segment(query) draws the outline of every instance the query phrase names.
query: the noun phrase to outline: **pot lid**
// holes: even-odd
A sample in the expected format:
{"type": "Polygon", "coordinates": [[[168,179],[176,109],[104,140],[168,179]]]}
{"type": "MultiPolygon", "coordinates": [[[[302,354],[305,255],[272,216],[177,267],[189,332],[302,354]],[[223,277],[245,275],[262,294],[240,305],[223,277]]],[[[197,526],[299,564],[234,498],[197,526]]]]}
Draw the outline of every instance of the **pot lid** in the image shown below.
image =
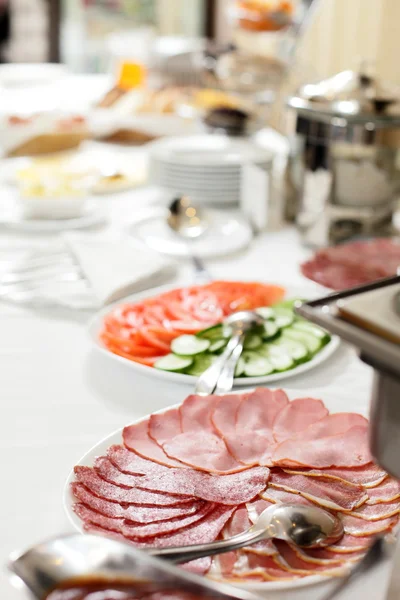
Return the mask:
{"type": "Polygon", "coordinates": [[[329,119],[335,117],[343,117],[346,121],[361,122],[370,122],[385,125],[400,124],[400,89],[392,84],[381,81],[375,77],[369,75],[363,70],[357,71],[347,70],[339,73],[330,78],[326,79],[314,84],[307,84],[302,86],[297,93],[289,98],[288,105],[299,112],[308,113],[310,118],[312,114],[317,119],[329,119]]]}

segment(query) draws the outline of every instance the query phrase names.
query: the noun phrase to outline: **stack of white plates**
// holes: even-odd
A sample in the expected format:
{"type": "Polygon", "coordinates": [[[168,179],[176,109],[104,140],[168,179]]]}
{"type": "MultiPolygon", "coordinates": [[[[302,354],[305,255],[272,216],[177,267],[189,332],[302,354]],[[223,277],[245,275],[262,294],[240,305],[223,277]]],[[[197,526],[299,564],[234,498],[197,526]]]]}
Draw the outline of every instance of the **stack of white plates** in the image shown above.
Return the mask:
{"type": "Polygon", "coordinates": [[[193,201],[199,204],[212,204],[216,205],[229,204],[234,205],[239,203],[240,197],[242,166],[246,164],[256,164],[270,169],[272,165],[272,156],[270,152],[253,142],[246,140],[217,135],[200,135],[181,138],[168,138],[153,143],[150,150],[150,178],[152,183],[159,186],[174,195],[190,195],[193,201]]]}

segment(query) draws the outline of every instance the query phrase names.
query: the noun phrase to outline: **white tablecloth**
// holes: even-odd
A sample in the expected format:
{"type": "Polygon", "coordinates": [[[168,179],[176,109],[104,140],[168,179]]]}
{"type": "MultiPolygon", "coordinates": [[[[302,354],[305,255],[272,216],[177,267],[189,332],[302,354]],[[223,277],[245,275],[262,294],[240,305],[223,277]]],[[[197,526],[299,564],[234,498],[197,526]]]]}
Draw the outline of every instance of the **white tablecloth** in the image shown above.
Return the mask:
{"type": "MultiPolygon", "coordinates": [[[[0,539],[0,564],[4,565],[10,552],[22,548],[54,534],[71,530],[62,506],[63,486],[70,470],[82,454],[108,433],[134,419],[163,406],[162,394],[159,389],[151,396],[143,397],[135,384],[135,375],[129,369],[92,351],[86,330],[87,314],[56,310],[41,311],[0,303],[0,361],[2,414],[0,420],[0,443],[2,456],[0,510],[2,521],[0,539]]],[[[310,285],[299,273],[298,264],[308,254],[300,244],[294,228],[284,228],[277,232],[268,232],[255,239],[249,250],[233,257],[208,262],[209,269],[215,278],[240,278],[276,281],[292,286],[310,285]]],[[[371,379],[370,369],[360,362],[352,350],[342,346],[332,359],[306,375],[291,379],[285,385],[301,390],[317,389],[322,398],[324,389],[350,399],[348,410],[367,409],[371,379]]],[[[150,189],[142,189],[101,199],[110,220],[110,227],[123,228],[136,212],[154,200],[154,192],[150,189]]],[[[385,596],[388,569],[386,565],[363,590],[359,587],[350,594],[353,600],[357,598],[380,600],[385,596]]],[[[11,588],[6,575],[2,572],[0,584],[0,599],[21,600],[26,597],[21,590],[11,588]]],[[[31,239],[45,241],[44,237],[24,237],[1,230],[0,235],[0,248],[31,239]]],[[[175,282],[189,282],[191,277],[190,265],[183,263],[175,282]]]]}

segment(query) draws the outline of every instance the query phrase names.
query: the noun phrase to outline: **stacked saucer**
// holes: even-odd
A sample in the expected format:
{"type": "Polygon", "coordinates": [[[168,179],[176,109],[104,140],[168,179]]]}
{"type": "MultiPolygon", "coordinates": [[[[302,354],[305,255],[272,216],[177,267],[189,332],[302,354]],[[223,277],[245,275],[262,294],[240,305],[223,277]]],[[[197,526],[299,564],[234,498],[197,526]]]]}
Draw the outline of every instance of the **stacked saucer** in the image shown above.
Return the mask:
{"type": "Polygon", "coordinates": [[[152,183],[159,186],[174,195],[189,195],[197,204],[226,205],[238,205],[240,198],[242,167],[246,164],[250,163],[269,168],[272,164],[272,156],[270,152],[255,143],[248,140],[216,135],[200,135],[181,138],[168,138],[152,143],[150,151],[150,178],[152,183]]]}

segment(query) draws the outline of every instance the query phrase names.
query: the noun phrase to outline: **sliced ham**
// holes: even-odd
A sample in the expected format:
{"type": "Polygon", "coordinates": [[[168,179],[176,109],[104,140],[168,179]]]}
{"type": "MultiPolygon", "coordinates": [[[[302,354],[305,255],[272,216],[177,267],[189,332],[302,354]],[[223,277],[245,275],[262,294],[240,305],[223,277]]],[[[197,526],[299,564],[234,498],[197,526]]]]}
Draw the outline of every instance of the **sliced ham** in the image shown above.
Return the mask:
{"type": "Polygon", "coordinates": [[[231,432],[225,432],[224,440],[231,454],[239,461],[248,466],[257,464],[270,465],[271,451],[275,444],[273,433],[273,427],[276,417],[289,401],[285,393],[281,390],[272,390],[260,388],[254,392],[244,397],[237,408],[236,417],[236,430],[231,432]]]}
{"type": "Polygon", "coordinates": [[[201,520],[209,514],[216,506],[211,503],[205,503],[198,511],[190,515],[167,521],[153,523],[145,525],[124,521],[123,525],[120,531],[124,536],[137,539],[152,538],[169,533],[181,530],[186,527],[201,520]]]}
{"type": "Polygon", "coordinates": [[[94,467],[95,472],[106,481],[125,488],[133,488],[138,484],[140,480],[146,478],[142,475],[130,475],[123,473],[116,467],[113,464],[107,457],[99,457],[95,460],[94,467]]]}
{"type": "Polygon", "coordinates": [[[190,469],[185,470],[177,469],[168,469],[167,474],[156,477],[143,478],[136,484],[142,489],[161,492],[191,496],[217,503],[236,506],[251,500],[259,494],[265,487],[269,478],[269,469],[261,466],[237,473],[218,476],[190,469]]]}
{"type": "Polygon", "coordinates": [[[249,518],[251,523],[255,523],[262,512],[274,504],[274,502],[270,501],[260,498],[246,504],[247,509],[249,518]]]}
{"type": "Polygon", "coordinates": [[[190,497],[165,494],[154,492],[149,492],[138,488],[124,489],[109,483],[102,479],[92,468],[81,466],[77,466],[74,470],[77,480],[84,485],[95,495],[110,501],[119,503],[162,506],[172,506],[186,503],[190,497]]]}
{"type": "Polygon", "coordinates": [[[346,555],[342,553],[338,552],[329,551],[325,548],[309,549],[306,550],[301,548],[293,547],[294,551],[300,558],[306,562],[323,565],[332,565],[336,566],[350,562],[356,562],[364,555],[364,551],[353,552],[351,555],[346,555]]]}
{"type": "Polygon", "coordinates": [[[213,432],[214,428],[211,419],[212,412],[219,401],[221,397],[212,395],[205,396],[189,395],[179,408],[181,427],[182,432],[187,432],[206,431],[213,432]]]}
{"type": "Polygon", "coordinates": [[[296,551],[294,547],[280,540],[274,540],[279,553],[279,562],[290,571],[296,574],[300,574],[307,575],[322,572],[326,575],[328,574],[332,576],[336,575],[337,576],[343,574],[343,569],[342,565],[332,565],[332,563],[321,563],[311,562],[301,557],[296,551]]]}
{"type": "Polygon", "coordinates": [[[356,508],[365,502],[368,497],[364,490],[360,485],[358,487],[343,481],[334,481],[322,478],[311,478],[301,475],[295,475],[279,471],[271,472],[270,485],[289,492],[299,494],[307,499],[328,509],[342,511],[349,511],[356,508]]]}
{"type": "Polygon", "coordinates": [[[380,503],[372,505],[365,504],[356,509],[350,513],[352,516],[371,521],[377,521],[391,517],[400,513],[400,501],[394,501],[387,503],[380,503]]]}
{"type": "Polygon", "coordinates": [[[214,427],[218,434],[223,438],[227,435],[231,435],[235,432],[236,426],[236,413],[241,401],[250,394],[229,394],[221,397],[218,402],[217,402],[211,415],[211,420],[214,427]]]}
{"type": "Polygon", "coordinates": [[[125,446],[130,450],[142,457],[166,466],[181,468],[184,466],[180,461],[167,456],[163,450],[148,434],[149,418],[136,424],[125,427],[122,435],[125,446]]]}
{"type": "Polygon", "coordinates": [[[299,504],[307,506],[315,506],[315,504],[306,498],[301,496],[297,493],[290,492],[283,489],[273,487],[269,485],[265,491],[261,493],[261,497],[266,500],[273,503],[278,503],[299,504]]]}
{"type": "Polygon", "coordinates": [[[322,401],[311,398],[300,398],[294,400],[285,406],[276,417],[273,426],[273,436],[276,442],[280,443],[306,429],[311,425],[327,416],[329,412],[322,401]]]}
{"type": "Polygon", "coordinates": [[[360,537],[370,536],[385,532],[391,531],[398,522],[398,516],[396,516],[376,521],[370,521],[358,518],[351,515],[342,515],[342,520],[345,532],[353,536],[360,537]]]}
{"type": "Polygon", "coordinates": [[[372,488],[378,485],[386,479],[387,473],[382,469],[373,463],[369,463],[371,464],[356,468],[327,468],[322,470],[318,469],[297,469],[293,470],[289,469],[284,469],[286,472],[305,475],[311,477],[320,477],[336,479],[363,486],[365,488],[372,488]]]}
{"type": "Polygon", "coordinates": [[[229,538],[237,535],[249,529],[252,524],[249,519],[248,512],[246,506],[241,506],[235,511],[225,527],[222,533],[223,538],[229,538]]]}
{"type": "MultiPolygon", "coordinates": [[[[344,432],[330,437],[317,437],[313,439],[302,438],[301,434],[284,442],[277,447],[272,456],[272,461],[275,465],[283,467],[295,467],[302,466],[318,468],[341,467],[358,467],[371,462],[371,457],[368,444],[367,426],[356,426],[344,432]]],[[[309,430],[323,421],[310,426],[303,434],[305,435],[309,430]]]]}
{"type": "Polygon", "coordinates": [[[341,539],[335,544],[327,547],[325,550],[328,553],[339,553],[348,555],[349,554],[356,553],[364,551],[370,546],[372,541],[370,536],[360,537],[345,533],[341,539]]]}
{"type": "MultiPolygon", "coordinates": [[[[212,557],[203,557],[203,558],[192,561],[182,564],[181,567],[188,571],[197,575],[205,575],[210,570],[212,562],[212,557]]],[[[164,592],[160,600],[166,600],[164,592]]]]}
{"type": "Polygon", "coordinates": [[[280,562],[277,556],[266,556],[246,553],[246,561],[237,561],[234,570],[234,574],[238,577],[246,579],[253,579],[260,577],[265,581],[275,581],[293,579],[303,576],[302,574],[293,572],[280,562]]]}
{"type": "MultiPolygon", "coordinates": [[[[153,461],[144,458],[122,446],[114,445],[107,450],[107,456],[112,463],[121,471],[124,473],[135,475],[143,475],[158,474],[165,471],[169,468],[165,466],[153,461]]],[[[187,468],[183,464],[182,467],[187,468]]]]}
{"type": "Polygon", "coordinates": [[[165,412],[151,415],[149,420],[148,433],[151,439],[152,439],[161,447],[165,442],[179,434],[182,433],[180,414],[178,408],[174,408],[165,412]]]}
{"type": "Polygon", "coordinates": [[[388,478],[377,487],[368,490],[369,499],[367,500],[367,504],[378,504],[384,502],[390,502],[396,499],[400,498],[400,482],[392,478],[388,478]]]}
{"type": "Polygon", "coordinates": [[[196,469],[210,473],[221,474],[235,473],[244,470],[249,467],[236,461],[228,451],[226,444],[221,438],[210,432],[198,430],[198,431],[182,433],[174,438],[169,442],[165,443],[163,447],[166,454],[173,460],[179,461],[196,469]]]}
{"type": "Polygon", "coordinates": [[[139,523],[144,524],[184,517],[191,515],[198,511],[205,503],[200,500],[191,500],[186,503],[175,506],[165,507],[155,506],[121,505],[115,502],[110,502],[91,493],[86,487],[79,483],[73,482],[71,486],[72,493],[81,503],[107,517],[116,518],[122,518],[139,523]]]}

